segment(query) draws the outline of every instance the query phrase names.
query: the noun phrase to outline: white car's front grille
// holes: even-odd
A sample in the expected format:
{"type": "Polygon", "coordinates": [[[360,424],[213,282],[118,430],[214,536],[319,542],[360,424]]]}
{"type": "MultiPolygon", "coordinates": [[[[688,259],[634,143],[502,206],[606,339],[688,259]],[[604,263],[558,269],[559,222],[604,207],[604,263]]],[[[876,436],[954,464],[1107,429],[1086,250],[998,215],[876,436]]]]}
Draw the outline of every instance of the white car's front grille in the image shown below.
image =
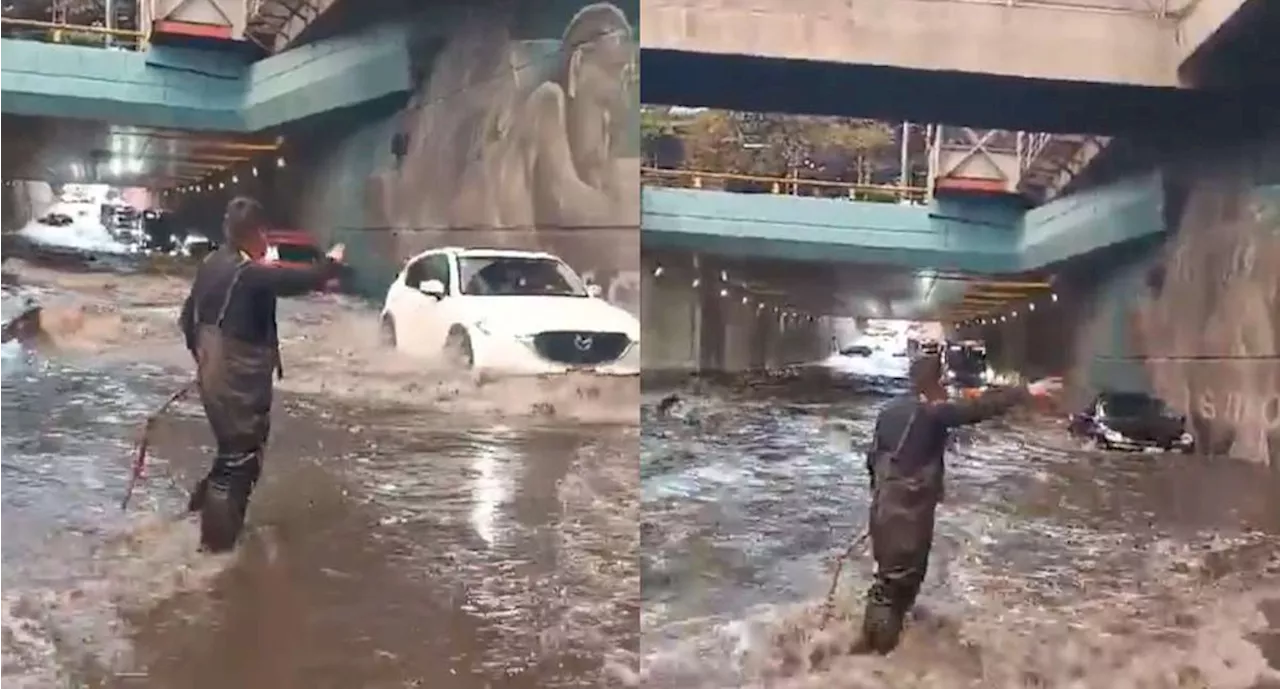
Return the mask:
{"type": "Polygon", "coordinates": [[[610,363],[624,356],[631,342],[627,334],[616,332],[566,331],[547,331],[535,335],[533,339],[534,348],[541,357],[550,361],[571,365],[596,365],[610,363]]]}

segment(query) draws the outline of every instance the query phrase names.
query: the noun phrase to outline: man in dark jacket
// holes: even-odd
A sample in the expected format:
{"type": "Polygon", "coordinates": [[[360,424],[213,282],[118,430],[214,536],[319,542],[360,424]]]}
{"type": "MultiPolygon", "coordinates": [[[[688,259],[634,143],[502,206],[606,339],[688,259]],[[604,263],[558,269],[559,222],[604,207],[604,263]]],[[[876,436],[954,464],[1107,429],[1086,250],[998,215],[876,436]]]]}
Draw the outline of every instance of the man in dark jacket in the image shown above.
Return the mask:
{"type": "Polygon", "coordinates": [[[876,572],[867,597],[862,639],[857,650],[885,654],[897,647],[906,613],[912,608],[925,576],[932,543],[936,508],[943,496],[944,456],[952,429],[996,417],[1034,396],[1049,395],[1061,389],[1061,379],[1046,379],[1029,385],[988,391],[978,398],[948,402],[939,357],[927,355],[913,362],[910,369],[911,393],[889,403],[878,416],[867,464],[871,476],[872,500],[869,529],[876,572]]]}
{"type": "Polygon", "coordinates": [[[209,552],[222,552],[233,548],[243,526],[249,498],[261,472],[264,448],[268,440],[274,376],[282,376],[276,315],[278,296],[300,295],[319,288],[340,273],[344,247],[338,245],[316,266],[304,270],[259,264],[267,246],[264,235],[265,217],[260,203],[242,196],[229,202],[223,222],[225,243],[201,264],[181,314],[181,325],[188,347],[196,361],[198,390],[216,442],[216,455],[208,475],[199,482],[191,494],[189,510],[201,513],[201,546],[209,552]]]}

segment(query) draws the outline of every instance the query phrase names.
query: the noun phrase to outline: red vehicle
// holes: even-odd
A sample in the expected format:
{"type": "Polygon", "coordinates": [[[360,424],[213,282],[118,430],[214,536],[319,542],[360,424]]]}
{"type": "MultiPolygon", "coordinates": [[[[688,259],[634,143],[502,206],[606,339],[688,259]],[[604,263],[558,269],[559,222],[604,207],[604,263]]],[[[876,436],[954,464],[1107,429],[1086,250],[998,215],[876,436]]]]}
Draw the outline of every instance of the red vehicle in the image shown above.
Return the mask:
{"type": "MultiPolygon", "coordinates": [[[[262,262],[284,268],[309,268],[324,259],[324,253],[309,233],[299,230],[268,230],[265,234],[268,246],[262,262]]],[[[339,287],[339,280],[335,277],[325,284],[325,291],[336,291],[339,287]]]]}

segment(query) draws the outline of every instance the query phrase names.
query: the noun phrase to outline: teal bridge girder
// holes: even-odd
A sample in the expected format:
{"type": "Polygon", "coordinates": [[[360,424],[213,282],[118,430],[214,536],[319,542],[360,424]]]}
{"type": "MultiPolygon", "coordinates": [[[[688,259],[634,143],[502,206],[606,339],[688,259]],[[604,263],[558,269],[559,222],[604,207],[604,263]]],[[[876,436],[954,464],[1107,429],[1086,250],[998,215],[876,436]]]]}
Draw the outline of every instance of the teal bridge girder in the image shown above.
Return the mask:
{"type": "Polygon", "coordinates": [[[161,128],[244,133],[257,132],[338,109],[356,106],[386,97],[405,95],[412,89],[407,26],[387,24],[356,33],[329,38],[253,62],[238,54],[205,49],[156,46],[138,52],[0,38],[0,75],[4,81],[0,110],[5,114],[88,120],[161,128]]]}
{"type": "Polygon", "coordinates": [[[1107,186],[1066,196],[1029,211],[1007,196],[961,196],[937,198],[928,205],[907,205],[781,195],[656,188],[642,189],[642,245],[646,248],[674,249],[766,259],[887,265],[922,270],[929,269],[991,275],[1023,273],[1124,243],[1165,233],[1163,181],[1160,173],[1150,173],[1107,186]]]}

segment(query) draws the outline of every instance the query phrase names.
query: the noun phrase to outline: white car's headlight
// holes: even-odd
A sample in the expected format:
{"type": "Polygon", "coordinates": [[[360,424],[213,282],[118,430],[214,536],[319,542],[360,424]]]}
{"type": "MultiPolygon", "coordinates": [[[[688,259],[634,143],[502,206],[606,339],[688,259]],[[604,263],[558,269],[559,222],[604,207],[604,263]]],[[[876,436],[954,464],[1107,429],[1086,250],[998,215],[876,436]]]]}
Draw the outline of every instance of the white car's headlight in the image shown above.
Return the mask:
{"type": "Polygon", "coordinates": [[[1189,433],[1184,432],[1179,439],[1182,444],[1191,444],[1194,440],[1193,436],[1189,433]]]}

